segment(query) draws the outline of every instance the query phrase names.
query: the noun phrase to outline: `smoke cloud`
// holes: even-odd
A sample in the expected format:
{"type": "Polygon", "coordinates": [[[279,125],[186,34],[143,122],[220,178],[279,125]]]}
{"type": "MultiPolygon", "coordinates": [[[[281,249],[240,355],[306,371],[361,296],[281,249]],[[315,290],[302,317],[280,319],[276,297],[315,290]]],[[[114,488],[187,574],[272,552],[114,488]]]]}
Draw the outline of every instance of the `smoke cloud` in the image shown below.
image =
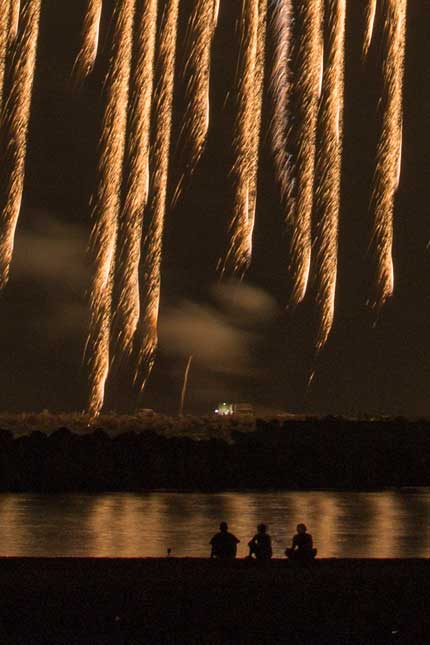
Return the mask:
{"type": "Polygon", "coordinates": [[[215,301],[213,305],[202,305],[183,300],[179,305],[165,309],[160,320],[160,341],[162,350],[182,357],[193,355],[197,363],[213,372],[250,375],[253,371],[252,366],[252,354],[258,344],[260,337],[258,330],[264,322],[269,322],[276,313],[276,302],[264,291],[255,287],[237,282],[217,285],[212,290],[215,301]]]}

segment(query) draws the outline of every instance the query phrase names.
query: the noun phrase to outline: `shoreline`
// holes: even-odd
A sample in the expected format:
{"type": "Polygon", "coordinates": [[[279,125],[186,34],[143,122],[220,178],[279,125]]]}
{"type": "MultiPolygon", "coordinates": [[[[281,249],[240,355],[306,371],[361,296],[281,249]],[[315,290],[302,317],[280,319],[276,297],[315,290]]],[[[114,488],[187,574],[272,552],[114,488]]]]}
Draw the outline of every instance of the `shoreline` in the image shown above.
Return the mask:
{"type": "Polygon", "coordinates": [[[415,643],[427,643],[430,630],[430,559],[317,559],[312,567],[295,566],[284,559],[261,563],[240,559],[224,562],[195,558],[30,558],[0,557],[0,583],[3,591],[0,602],[0,638],[7,643],[159,643],[258,643],[262,642],[347,643],[393,643],[414,639],[415,643]]]}

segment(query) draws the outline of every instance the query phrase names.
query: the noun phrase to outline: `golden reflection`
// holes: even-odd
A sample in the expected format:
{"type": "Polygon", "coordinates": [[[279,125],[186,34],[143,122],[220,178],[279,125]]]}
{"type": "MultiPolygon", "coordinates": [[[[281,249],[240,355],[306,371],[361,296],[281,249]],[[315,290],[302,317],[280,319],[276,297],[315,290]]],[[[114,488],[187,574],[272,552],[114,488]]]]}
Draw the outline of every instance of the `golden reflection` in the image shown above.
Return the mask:
{"type": "Polygon", "coordinates": [[[231,492],[206,494],[202,493],[121,493],[94,495],[75,495],[0,494],[0,556],[165,557],[169,548],[173,557],[208,557],[210,539],[223,519],[228,522],[230,530],[240,539],[238,558],[248,554],[247,544],[256,531],[257,523],[268,523],[275,558],[282,558],[299,522],[304,522],[313,536],[319,557],[358,557],[367,558],[428,557],[430,490],[413,491],[389,491],[372,493],[311,491],[307,492],[231,492]]]}
{"type": "Polygon", "coordinates": [[[3,556],[18,557],[28,555],[22,548],[22,545],[25,545],[25,529],[23,524],[20,520],[21,510],[21,497],[15,494],[1,494],[0,499],[1,533],[1,547],[0,554],[3,556]]]}
{"type": "Polygon", "coordinates": [[[89,520],[88,530],[91,536],[90,555],[101,557],[151,557],[162,557],[165,553],[159,546],[159,539],[162,533],[162,524],[160,518],[162,507],[160,503],[159,495],[141,495],[118,494],[104,495],[99,499],[89,520]]]}
{"type": "Polygon", "coordinates": [[[399,511],[395,492],[388,491],[383,493],[374,493],[369,496],[373,504],[374,510],[372,533],[372,539],[370,545],[370,556],[377,558],[390,558],[400,556],[398,545],[398,536],[401,528],[398,511],[399,511]]]}

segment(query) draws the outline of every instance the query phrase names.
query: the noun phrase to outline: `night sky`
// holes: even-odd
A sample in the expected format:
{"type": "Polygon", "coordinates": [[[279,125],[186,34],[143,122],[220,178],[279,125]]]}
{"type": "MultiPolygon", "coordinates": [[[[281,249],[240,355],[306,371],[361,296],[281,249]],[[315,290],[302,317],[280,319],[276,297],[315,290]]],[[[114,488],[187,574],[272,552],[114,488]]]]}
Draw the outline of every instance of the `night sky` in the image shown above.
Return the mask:
{"type": "MultiPolygon", "coordinates": [[[[233,92],[238,48],[236,21],[242,4],[237,0],[221,0],[221,14],[213,51],[212,124],[205,154],[181,201],[168,213],[163,271],[159,358],[146,390],[140,398],[131,386],[130,366],[114,363],[107,391],[105,410],[129,411],[141,406],[172,412],[177,410],[183,372],[189,353],[195,354],[186,409],[200,414],[214,408],[218,400],[251,401],[260,409],[326,414],[430,415],[430,344],[430,222],[428,200],[430,177],[429,138],[430,126],[430,80],[428,56],[429,0],[409,0],[407,35],[403,167],[395,218],[395,295],[380,313],[368,306],[375,272],[369,203],[379,120],[380,74],[383,46],[381,14],[377,20],[375,36],[367,63],[361,61],[365,1],[348,1],[344,161],[336,318],[329,342],[314,365],[315,311],[312,285],[305,302],[294,310],[287,309],[291,288],[288,271],[290,232],[284,229],[268,136],[268,100],[266,95],[261,152],[254,262],[243,284],[218,280],[217,261],[223,252],[231,206],[233,92]],[[306,382],[315,364],[317,374],[310,390],[306,382]]],[[[25,191],[10,282],[0,299],[0,410],[82,410],[86,406],[87,376],[83,355],[87,324],[87,291],[91,269],[86,251],[91,223],[90,197],[94,184],[102,99],[102,83],[108,55],[110,6],[105,10],[99,59],[94,74],[78,95],[71,88],[70,75],[77,49],[86,0],[44,0],[29,143],[25,191]]],[[[177,143],[182,111],[185,28],[192,0],[182,0],[171,166],[173,180],[181,173],[182,147],[177,143]]]]}

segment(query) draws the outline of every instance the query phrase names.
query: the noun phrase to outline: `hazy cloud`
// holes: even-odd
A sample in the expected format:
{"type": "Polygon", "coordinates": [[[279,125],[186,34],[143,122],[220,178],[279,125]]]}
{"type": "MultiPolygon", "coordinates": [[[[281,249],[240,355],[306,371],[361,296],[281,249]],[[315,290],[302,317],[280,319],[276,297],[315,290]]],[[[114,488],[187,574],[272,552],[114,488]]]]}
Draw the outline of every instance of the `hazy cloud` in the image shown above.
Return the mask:
{"type": "Polygon", "coordinates": [[[241,330],[234,327],[214,309],[186,301],[179,306],[165,310],[160,319],[160,341],[162,349],[180,356],[187,356],[192,354],[200,364],[206,364],[212,371],[221,372],[240,372],[246,363],[248,355],[249,336],[241,330]]]}
{"type": "Polygon", "coordinates": [[[243,282],[235,281],[218,283],[213,289],[213,293],[217,301],[224,311],[229,315],[246,322],[251,326],[257,323],[270,320],[274,318],[278,310],[277,304],[275,300],[272,296],[262,289],[243,282]]]}

